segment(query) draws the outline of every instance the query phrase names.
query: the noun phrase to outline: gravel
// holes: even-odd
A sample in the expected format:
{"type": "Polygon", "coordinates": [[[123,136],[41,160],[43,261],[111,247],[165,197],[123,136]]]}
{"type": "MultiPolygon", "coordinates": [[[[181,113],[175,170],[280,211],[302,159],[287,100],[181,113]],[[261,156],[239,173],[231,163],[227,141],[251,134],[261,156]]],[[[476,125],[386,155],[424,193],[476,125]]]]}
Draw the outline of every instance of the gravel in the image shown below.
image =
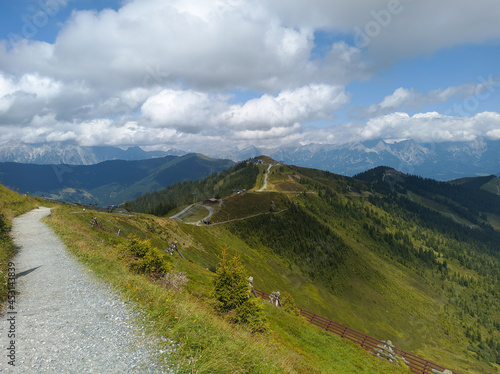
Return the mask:
{"type": "Polygon", "coordinates": [[[160,358],[168,355],[162,354],[176,348],[172,342],[166,342],[172,347],[163,351],[157,348],[158,339],[147,334],[143,328],[134,323],[140,315],[120,299],[119,295],[103,282],[99,280],[67,253],[64,245],[40,219],[50,214],[50,208],[39,208],[17,218],[13,222],[13,240],[20,249],[13,261],[17,277],[15,289],[18,293],[13,311],[17,314],[4,313],[0,322],[0,372],[27,373],[157,373],[173,372],[160,358]],[[15,368],[7,363],[12,359],[7,357],[12,340],[14,340],[15,356],[15,368]],[[12,317],[15,317],[15,335],[13,339],[8,337],[12,317]]]}

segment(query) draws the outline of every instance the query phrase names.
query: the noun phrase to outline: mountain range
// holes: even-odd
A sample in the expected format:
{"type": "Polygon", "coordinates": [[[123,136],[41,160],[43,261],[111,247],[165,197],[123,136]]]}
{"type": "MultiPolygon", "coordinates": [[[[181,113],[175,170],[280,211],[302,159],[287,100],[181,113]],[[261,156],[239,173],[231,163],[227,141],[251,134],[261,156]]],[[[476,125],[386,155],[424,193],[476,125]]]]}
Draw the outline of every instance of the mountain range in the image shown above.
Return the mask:
{"type": "Polygon", "coordinates": [[[224,157],[237,161],[260,155],[265,155],[288,164],[328,171],[344,175],[351,176],[378,166],[389,166],[406,173],[443,181],[466,177],[496,174],[500,174],[500,141],[481,139],[465,142],[421,143],[413,140],[405,140],[397,142],[391,142],[380,139],[342,144],[310,144],[298,146],[283,146],[275,148],[263,148],[251,147],[241,150],[231,150],[224,152],[217,151],[205,153],[213,157],[224,157]]]}
{"type": "Polygon", "coordinates": [[[77,165],[55,164],[49,165],[23,164],[11,162],[0,163],[0,183],[21,193],[29,193],[34,196],[43,196],[68,201],[88,204],[93,203],[100,205],[116,205],[136,197],[141,194],[164,188],[174,183],[204,178],[215,172],[219,172],[230,167],[235,163],[229,160],[212,159],[198,154],[189,154],[182,156],[170,156],[136,161],[116,160],[106,161],[93,165],[77,165]]]}
{"type": "Polygon", "coordinates": [[[169,156],[181,156],[188,153],[174,148],[167,151],[145,151],[141,148],[137,146],[128,148],[124,150],[120,148],[111,146],[81,146],[74,142],[60,142],[38,143],[29,144],[16,140],[11,140],[4,144],[0,145],[0,162],[13,162],[29,164],[57,164],[80,165],[90,165],[111,160],[126,160],[130,161],[169,156]]]}
{"type": "MultiPolygon", "coordinates": [[[[267,148],[252,146],[242,149],[235,148],[225,149],[219,147],[205,150],[204,154],[214,158],[229,159],[237,162],[262,155],[268,156],[288,164],[324,170],[344,175],[351,176],[378,166],[389,166],[406,173],[443,181],[466,177],[496,174],[500,175],[500,140],[490,140],[479,138],[471,141],[461,142],[424,143],[412,140],[390,141],[379,139],[341,144],[311,144],[296,146],[284,146],[267,148]]],[[[41,164],[59,164],[88,165],[114,159],[127,160],[140,160],[170,155],[179,156],[189,153],[178,149],[171,149],[167,151],[145,151],[138,147],[131,147],[125,150],[110,146],[85,147],[69,142],[60,142],[37,144],[28,144],[12,140],[0,146],[0,162],[11,162],[41,164]]]]}

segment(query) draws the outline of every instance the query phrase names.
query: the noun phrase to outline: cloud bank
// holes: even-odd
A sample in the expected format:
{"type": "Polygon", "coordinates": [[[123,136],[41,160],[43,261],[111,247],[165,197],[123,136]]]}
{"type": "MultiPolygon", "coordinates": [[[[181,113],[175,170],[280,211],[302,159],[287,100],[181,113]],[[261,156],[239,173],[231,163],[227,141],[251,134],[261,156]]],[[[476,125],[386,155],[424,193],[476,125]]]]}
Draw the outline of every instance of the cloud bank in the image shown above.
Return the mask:
{"type": "Polygon", "coordinates": [[[311,142],[335,142],[376,138],[410,138],[441,141],[479,137],[500,138],[498,113],[473,110],[447,113],[420,112],[424,107],[459,99],[476,98],[490,89],[483,83],[466,82],[422,93],[411,87],[399,87],[379,103],[359,108],[356,117],[337,123],[336,118],[348,108],[354,95],[345,88],[352,82],[367,81],[397,61],[467,43],[482,43],[500,39],[500,3],[495,0],[483,0],[473,3],[463,0],[421,1],[401,0],[358,2],[334,0],[276,0],[272,1],[224,0],[209,2],[198,0],[128,0],[117,10],[75,10],[63,24],[52,43],[33,37],[0,40],[0,142],[18,138],[28,141],[74,140],[82,144],[140,145],[197,148],[209,142],[221,146],[252,144],[269,145],[311,142]],[[333,36],[329,41],[320,40],[318,32],[333,36]]]}

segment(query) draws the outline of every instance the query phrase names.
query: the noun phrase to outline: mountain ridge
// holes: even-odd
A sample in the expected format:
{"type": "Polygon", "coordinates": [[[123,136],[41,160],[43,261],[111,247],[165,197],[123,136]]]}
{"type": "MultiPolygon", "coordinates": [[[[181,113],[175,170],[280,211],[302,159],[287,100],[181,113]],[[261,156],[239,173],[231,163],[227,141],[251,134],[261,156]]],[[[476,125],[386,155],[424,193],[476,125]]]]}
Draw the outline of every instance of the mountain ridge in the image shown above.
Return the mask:
{"type": "Polygon", "coordinates": [[[339,174],[351,176],[381,165],[386,165],[409,174],[413,174],[442,181],[466,177],[495,174],[500,170],[500,141],[479,138],[469,142],[456,142],[428,143],[406,140],[391,142],[379,139],[338,144],[324,144],[312,143],[305,145],[265,148],[251,147],[240,151],[236,150],[204,152],[212,156],[232,155],[233,161],[239,161],[263,154],[285,163],[333,172],[339,174]]]}
{"type": "MultiPolygon", "coordinates": [[[[253,158],[261,155],[265,155],[288,164],[324,170],[348,176],[352,176],[381,165],[386,165],[409,174],[413,174],[442,181],[460,178],[495,174],[500,176],[500,140],[490,140],[479,138],[471,141],[457,142],[418,142],[412,139],[393,141],[378,139],[337,144],[325,144],[313,143],[302,145],[285,145],[277,147],[265,147],[249,146],[245,148],[224,149],[219,147],[211,149],[206,149],[203,153],[211,157],[221,159],[230,159],[236,162],[253,158]]],[[[105,146],[83,147],[73,142],[61,142],[28,144],[12,140],[0,146],[0,162],[13,162],[43,164],[60,164],[89,165],[112,159],[135,160],[162,157],[169,155],[182,156],[188,152],[173,148],[167,151],[145,151],[136,145],[125,150],[115,147],[105,146]]]]}
{"type": "Polygon", "coordinates": [[[181,156],[188,153],[174,148],[167,151],[145,151],[138,146],[134,146],[123,149],[112,146],[81,146],[74,142],[69,141],[61,142],[34,143],[32,144],[24,143],[18,140],[11,140],[6,143],[0,145],[0,162],[12,162],[32,164],[56,164],[79,165],[91,165],[106,161],[117,159],[131,161],[170,156],[181,156]]]}

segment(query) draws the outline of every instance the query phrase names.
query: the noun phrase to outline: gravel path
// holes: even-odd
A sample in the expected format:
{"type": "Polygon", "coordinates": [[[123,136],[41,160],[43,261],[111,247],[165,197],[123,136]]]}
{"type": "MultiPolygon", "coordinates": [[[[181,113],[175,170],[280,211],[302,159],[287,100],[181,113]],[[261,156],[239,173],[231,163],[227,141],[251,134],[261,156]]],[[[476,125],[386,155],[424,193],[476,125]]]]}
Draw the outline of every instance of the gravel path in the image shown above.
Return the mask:
{"type": "Polygon", "coordinates": [[[134,323],[136,315],[109,286],[94,277],[87,269],[67,254],[64,245],[40,219],[51,213],[49,208],[39,208],[15,219],[13,225],[13,239],[20,249],[13,261],[17,275],[16,288],[18,292],[14,306],[14,314],[1,315],[0,328],[1,353],[0,358],[0,372],[13,373],[143,373],[172,372],[167,369],[160,370],[156,357],[163,352],[154,350],[152,343],[153,339],[134,323]],[[14,340],[15,356],[15,367],[10,366],[8,357],[10,340],[14,340]],[[8,336],[14,327],[15,338],[8,336]]]}

